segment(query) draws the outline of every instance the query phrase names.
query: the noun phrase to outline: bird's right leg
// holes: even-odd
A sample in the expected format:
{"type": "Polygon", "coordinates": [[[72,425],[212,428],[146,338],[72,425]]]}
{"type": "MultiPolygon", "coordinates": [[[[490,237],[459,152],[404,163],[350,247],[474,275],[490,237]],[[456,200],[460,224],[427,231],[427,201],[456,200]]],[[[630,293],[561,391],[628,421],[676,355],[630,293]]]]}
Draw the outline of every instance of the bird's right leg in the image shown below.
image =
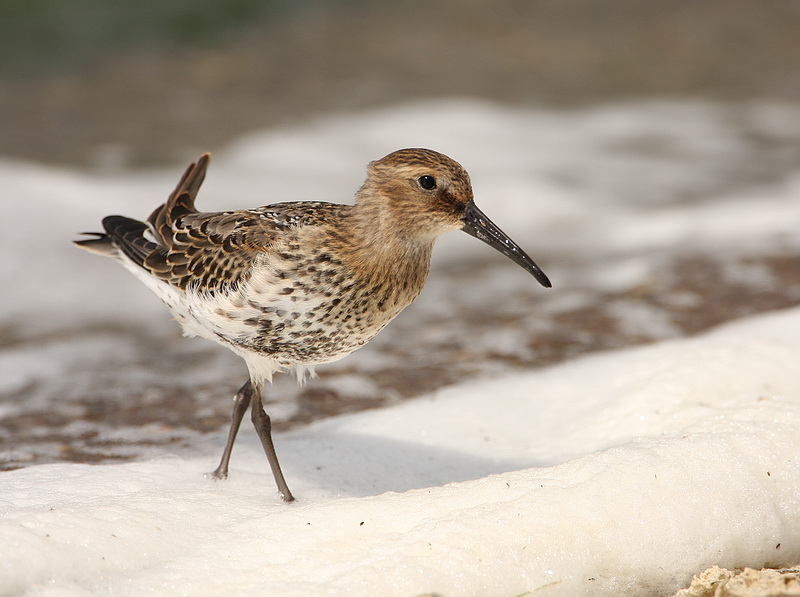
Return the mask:
{"type": "Polygon", "coordinates": [[[235,397],[232,419],[227,442],[219,465],[212,474],[215,479],[225,479],[228,475],[228,468],[232,450],[242,419],[251,403],[253,392],[253,388],[250,379],[240,388],[235,397]]]}

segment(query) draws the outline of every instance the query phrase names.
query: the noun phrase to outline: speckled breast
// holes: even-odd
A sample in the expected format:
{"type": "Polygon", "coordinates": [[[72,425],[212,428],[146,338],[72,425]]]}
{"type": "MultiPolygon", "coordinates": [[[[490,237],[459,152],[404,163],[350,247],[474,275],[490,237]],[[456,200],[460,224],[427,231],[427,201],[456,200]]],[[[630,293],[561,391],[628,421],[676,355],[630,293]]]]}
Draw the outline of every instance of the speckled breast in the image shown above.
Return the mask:
{"type": "Polygon", "coordinates": [[[398,283],[397,276],[360,276],[324,246],[309,249],[307,242],[301,251],[299,244],[289,242],[281,249],[261,256],[248,279],[225,298],[220,297],[215,311],[218,324],[214,332],[221,341],[268,356],[284,366],[325,363],[342,358],[366,343],[417,297],[423,284],[398,283]]]}

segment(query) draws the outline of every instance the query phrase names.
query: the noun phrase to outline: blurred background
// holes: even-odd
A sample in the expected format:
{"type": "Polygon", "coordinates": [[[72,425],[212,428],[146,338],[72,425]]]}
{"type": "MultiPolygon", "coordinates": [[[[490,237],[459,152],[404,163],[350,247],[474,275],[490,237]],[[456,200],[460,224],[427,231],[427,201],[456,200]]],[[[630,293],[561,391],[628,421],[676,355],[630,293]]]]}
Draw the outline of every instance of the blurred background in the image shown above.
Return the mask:
{"type": "Polygon", "coordinates": [[[769,98],[796,101],[800,98],[800,3],[793,0],[671,0],[598,2],[593,0],[402,0],[390,3],[361,0],[168,0],[147,4],[110,0],[0,0],[0,154],[54,163],[105,167],[179,162],[201,150],[216,148],[246,131],[300,122],[315,114],[351,111],[420,98],[478,97],[520,106],[575,107],[593,103],[652,97],[683,97],[735,101],[769,98]]]}

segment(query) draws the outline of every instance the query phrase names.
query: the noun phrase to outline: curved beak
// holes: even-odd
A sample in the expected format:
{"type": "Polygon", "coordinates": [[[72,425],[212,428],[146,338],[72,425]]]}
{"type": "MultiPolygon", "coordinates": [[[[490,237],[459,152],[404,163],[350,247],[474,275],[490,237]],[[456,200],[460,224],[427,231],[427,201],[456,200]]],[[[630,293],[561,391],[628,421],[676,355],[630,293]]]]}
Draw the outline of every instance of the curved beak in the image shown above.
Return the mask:
{"type": "Polygon", "coordinates": [[[508,257],[533,275],[536,280],[543,286],[547,288],[551,288],[551,282],[545,274],[527,254],[481,211],[475,206],[474,201],[470,201],[467,206],[462,220],[464,224],[461,230],[479,239],[508,257]]]}

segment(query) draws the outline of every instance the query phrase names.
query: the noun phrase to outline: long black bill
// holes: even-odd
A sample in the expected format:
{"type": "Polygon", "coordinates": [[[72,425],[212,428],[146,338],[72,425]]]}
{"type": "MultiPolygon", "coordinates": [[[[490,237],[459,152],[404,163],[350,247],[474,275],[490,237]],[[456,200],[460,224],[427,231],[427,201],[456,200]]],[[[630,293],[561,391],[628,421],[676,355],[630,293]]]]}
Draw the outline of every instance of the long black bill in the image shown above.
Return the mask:
{"type": "Polygon", "coordinates": [[[472,200],[467,205],[463,219],[464,225],[461,230],[479,239],[508,257],[533,275],[540,284],[547,288],[551,288],[551,282],[544,273],[528,255],[495,224],[477,208],[472,200]]]}

